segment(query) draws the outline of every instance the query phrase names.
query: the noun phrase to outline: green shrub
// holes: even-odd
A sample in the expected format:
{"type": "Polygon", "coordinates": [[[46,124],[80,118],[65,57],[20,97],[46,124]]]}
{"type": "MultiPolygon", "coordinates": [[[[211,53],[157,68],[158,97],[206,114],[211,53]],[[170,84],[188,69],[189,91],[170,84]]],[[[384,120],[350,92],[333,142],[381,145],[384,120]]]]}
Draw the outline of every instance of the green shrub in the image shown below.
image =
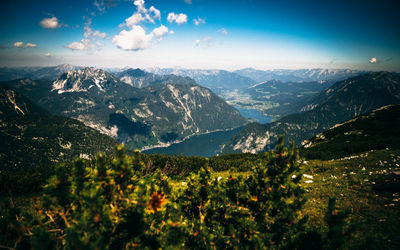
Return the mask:
{"type": "Polygon", "coordinates": [[[190,174],[178,184],[172,180],[159,169],[151,174],[144,170],[148,167],[138,153],[128,157],[121,146],[117,148],[115,156],[111,159],[106,158],[101,154],[91,161],[79,159],[74,162],[72,168],[58,167],[44,188],[42,196],[36,198],[30,216],[22,215],[20,211],[8,210],[8,215],[0,219],[1,230],[12,234],[14,238],[0,239],[0,244],[8,246],[25,246],[33,248],[99,249],[148,248],[224,249],[229,248],[286,248],[291,249],[306,246],[310,237],[325,245],[339,247],[343,242],[339,240],[344,217],[328,217],[329,231],[326,237],[317,232],[305,232],[305,225],[307,218],[303,216],[301,210],[305,201],[303,189],[299,185],[300,178],[298,155],[293,146],[289,149],[284,146],[283,138],[281,138],[276,150],[262,155],[264,159],[248,162],[251,171],[247,177],[232,174],[227,178],[211,177],[209,160],[204,159],[204,164],[198,172],[190,174]]]}

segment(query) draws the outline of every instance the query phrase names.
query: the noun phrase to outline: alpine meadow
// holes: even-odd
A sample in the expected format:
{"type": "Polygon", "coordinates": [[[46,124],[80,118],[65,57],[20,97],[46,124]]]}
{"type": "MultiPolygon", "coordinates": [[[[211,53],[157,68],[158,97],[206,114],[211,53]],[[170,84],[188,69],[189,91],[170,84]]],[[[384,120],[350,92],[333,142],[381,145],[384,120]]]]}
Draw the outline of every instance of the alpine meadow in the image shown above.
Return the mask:
{"type": "Polygon", "coordinates": [[[301,250],[372,249],[400,249],[400,16],[400,2],[393,0],[286,0],[109,0],[53,1],[5,0],[0,11],[0,249],[297,249],[301,250]]]}

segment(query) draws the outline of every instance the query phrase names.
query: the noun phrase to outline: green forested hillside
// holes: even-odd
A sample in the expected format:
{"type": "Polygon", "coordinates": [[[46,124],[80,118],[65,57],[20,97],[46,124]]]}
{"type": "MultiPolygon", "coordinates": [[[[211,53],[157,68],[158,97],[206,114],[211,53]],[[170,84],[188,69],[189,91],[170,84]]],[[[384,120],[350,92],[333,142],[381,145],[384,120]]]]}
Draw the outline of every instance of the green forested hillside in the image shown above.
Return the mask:
{"type": "Polygon", "coordinates": [[[87,127],[79,121],[73,119],[51,115],[49,112],[31,102],[30,100],[13,90],[6,87],[0,87],[0,139],[1,143],[0,154],[0,170],[18,170],[45,165],[49,165],[57,162],[71,160],[75,157],[88,157],[93,156],[99,151],[109,152],[117,142],[108,136],[104,135],[93,129],[87,127]]]}
{"type": "Polygon", "coordinates": [[[304,156],[308,158],[319,159],[329,159],[342,157],[371,150],[376,150],[388,148],[393,149],[400,149],[400,105],[389,105],[376,110],[368,114],[359,116],[340,124],[335,125],[333,128],[321,133],[310,139],[304,141],[301,151],[304,156]]]}

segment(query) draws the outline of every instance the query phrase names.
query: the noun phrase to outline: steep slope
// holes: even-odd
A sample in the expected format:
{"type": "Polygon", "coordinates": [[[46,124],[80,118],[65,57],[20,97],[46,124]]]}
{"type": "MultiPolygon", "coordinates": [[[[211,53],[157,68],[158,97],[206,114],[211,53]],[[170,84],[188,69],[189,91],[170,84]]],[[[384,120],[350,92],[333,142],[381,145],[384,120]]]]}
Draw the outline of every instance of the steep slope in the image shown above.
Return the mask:
{"type": "Polygon", "coordinates": [[[171,68],[167,68],[163,69],[157,68],[152,68],[148,69],[145,69],[149,72],[161,75],[165,75],[172,74],[191,78],[195,80],[199,85],[206,87],[210,89],[217,94],[221,94],[225,91],[231,91],[237,89],[243,89],[251,86],[255,84],[255,81],[247,77],[245,77],[235,73],[223,70],[201,70],[193,69],[171,68]]]}
{"type": "Polygon", "coordinates": [[[190,135],[220,130],[225,130],[243,125],[246,121],[237,110],[225,103],[221,98],[214,94],[208,89],[196,85],[178,84],[158,84],[146,88],[147,93],[144,99],[137,104],[134,113],[138,116],[144,116],[147,122],[157,129],[153,130],[156,135],[162,142],[166,142],[177,139],[183,138],[190,135]]]}
{"type": "Polygon", "coordinates": [[[328,130],[321,133],[307,140],[303,141],[301,150],[304,156],[308,158],[330,159],[343,157],[352,154],[359,153],[371,150],[378,150],[387,148],[394,149],[400,149],[400,105],[388,105],[375,110],[365,115],[361,115],[342,123],[337,124],[328,130]]]}
{"type": "Polygon", "coordinates": [[[116,75],[121,81],[134,87],[140,88],[162,83],[163,84],[171,83],[176,84],[197,84],[194,80],[188,77],[184,77],[170,74],[168,75],[157,75],[152,73],[146,72],[140,69],[131,69],[131,68],[118,73],[116,75]]]}
{"type": "Polygon", "coordinates": [[[330,128],[337,123],[350,119],[355,116],[366,113],[383,106],[387,105],[400,103],[400,77],[396,75],[386,72],[375,72],[359,76],[335,83],[332,87],[324,91],[316,97],[314,102],[304,107],[305,112],[290,115],[282,118],[275,122],[263,125],[253,124],[248,125],[240,132],[235,136],[228,147],[238,151],[247,152],[258,152],[263,150],[272,148],[277,139],[280,134],[286,134],[288,141],[294,140],[297,145],[302,141],[330,128]]]}
{"type": "Polygon", "coordinates": [[[317,109],[324,111],[332,111],[335,113],[339,112],[344,109],[354,116],[367,112],[387,104],[397,103],[400,98],[400,88],[399,81],[400,77],[398,75],[386,72],[375,72],[348,79],[335,84],[318,95],[307,105],[302,108],[302,111],[307,111],[317,109]]]}
{"type": "Polygon", "coordinates": [[[260,82],[272,80],[276,80],[284,82],[295,82],[324,81],[335,81],[342,80],[347,78],[356,76],[360,74],[366,73],[366,72],[354,70],[346,69],[323,69],[319,68],[313,69],[299,69],[295,70],[287,69],[261,70],[250,68],[243,69],[234,71],[236,73],[243,76],[248,77],[258,82],[260,82]]]}
{"type": "Polygon", "coordinates": [[[246,121],[237,110],[227,104],[220,98],[214,94],[210,90],[188,82],[181,84],[163,82],[143,88],[136,88],[122,82],[114,76],[100,69],[86,68],[81,70],[67,72],[55,81],[33,81],[28,79],[15,81],[6,83],[29,97],[55,114],[63,115],[80,120],[89,126],[117,139],[132,148],[140,148],[147,146],[171,142],[177,140],[182,140],[188,136],[216,130],[225,130],[244,125],[246,121]]]}
{"type": "Polygon", "coordinates": [[[93,129],[87,127],[79,121],[67,118],[52,115],[42,108],[36,105],[22,95],[4,86],[0,86],[0,138],[1,142],[0,151],[0,170],[17,170],[24,167],[33,167],[41,165],[48,165],[55,162],[71,160],[75,157],[80,156],[87,157],[95,155],[98,151],[111,151],[117,142],[108,136],[104,135],[93,129]]]}

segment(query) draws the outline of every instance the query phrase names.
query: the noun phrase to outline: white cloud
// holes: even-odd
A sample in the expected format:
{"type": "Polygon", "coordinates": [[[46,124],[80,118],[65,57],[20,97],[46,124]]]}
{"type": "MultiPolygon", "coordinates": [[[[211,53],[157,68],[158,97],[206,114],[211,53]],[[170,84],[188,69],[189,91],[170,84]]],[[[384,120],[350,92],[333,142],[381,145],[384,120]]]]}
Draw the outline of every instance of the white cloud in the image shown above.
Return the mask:
{"type": "Polygon", "coordinates": [[[201,24],[205,24],[205,19],[203,19],[199,17],[197,19],[193,19],[193,23],[197,26],[201,24]]]}
{"type": "Polygon", "coordinates": [[[184,2],[188,4],[192,4],[192,0],[184,0],[184,2]]]}
{"type": "Polygon", "coordinates": [[[73,42],[70,44],[63,47],[68,48],[72,50],[83,50],[87,49],[83,43],[84,42],[73,42]]]}
{"type": "Polygon", "coordinates": [[[153,17],[154,19],[161,20],[161,15],[160,11],[153,6],[152,6],[149,8],[149,12],[152,13],[153,13],[153,17]]]}
{"type": "Polygon", "coordinates": [[[178,25],[183,25],[181,24],[187,23],[187,16],[186,14],[182,14],[182,13],[178,15],[175,21],[178,25]]]}
{"type": "Polygon", "coordinates": [[[160,41],[161,41],[164,36],[168,34],[168,28],[166,26],[162,25],[160,27],[156,28],[152,31],[152,35],[153,33],[155,37],[160,41]]]}
{"type": "Polygon", "coordinates": [[[225,28],[221,28],[221,29],[217,31],[224,35],[228,35],[228,32],[225,28]]]}
{"type": "Polygon", "coordinates": [[[14,47],[19,48],[24,48],[24,43],[22,42],[15,42],[13,45],[14,47]]]}
{"type": "Polygon", "coordinates": [[[195,40],[195,46],[199,46],[200,44],[200,40],[195,40]]]}
{"type": "Polygon", "coordinates": [[[95,37],[103,38],[103,40],[106,36],[106,33],[105,32],[101,32],[97,30],[96,30],[91,34],[95,37]]]}
{"type": "Polygon", "coordinates": [[[37,46],[36,44],[30,43],[26,43],[26,44],[23,42],[15,42],[13,45],[14,47],[19,48],[36,48],[37,46]]]}
{"type": "Polygon", "coordinates": [[[369,59],[369,63],[373,64],[377,63],[378,59],[377,61],[377,58],[374,57],[369,59]]]}
{"type": "Polygon", "coordinates": [[[134,14],[130,17],[125,20],[126,21],[126,25],[129,27],[131,27],[137,25],[144,20],[143,15],[139,13],[136,13],[134,14]]]}
{"type": "MultiPolygon", "coordinates": [[[[156,20],[161,21],[161,12],[156,7],[152,6],[147,9],[145,5],[145,0],[134,0],[133,3],[136,8],[136,11],[129,18],[125,19],[124,23],[120,24],[120,27],[129,27],[123,30],[118,34],[113,37],[112,42],[119,48],[123,50],[129,50],[136,51],[145,49],[151,46],[153,38],[160,41],[169,34],[174,34],[174,31],[170,30],[162,24],[158,26],[151,28],[153,29],[150,33],[146,33],[144,26],[144,22],[154,24],[156,24],[156,20]]],[[[184,13],[177,14],[170,12],[167,19],[170,23],[174,22],[180,25],[187,22],[188,18],[184,13]]]]}
{"type": "Polygon", "coordinates": [[[38,46],[36,44],[28,43],[24,46],[27,48],[35,48],[38,46]]]}
{"type": "Polygon", "coordinates": [[[179,25],[181,25],[185,23],[187,23],[187,19],[188,19],[186,14],[180,13],[181,14],[176,14],[172,12],[170,13],[169,13],[167,17],[167,21],[171,23],[174,22],[175,22],[179,25]]]}
{"type": "Polygon", "coordinates": [[[101,32],[98,30],[93,30],[89,27],[91,26],[85,26],[84,29],[85,30],[84,37],[87,38],[93,38],[97,37],[105,39],[104,38],[106,37],[106,33],[105,32],[101,32]]]}
{"type": "Polygon", "coordinates": [[[119,35],[114,36],[112,42],[118,46],[120,48],[124,50],[131,50],[135,51],[142,50],[148,48],[153,37],[153,33],[147,34],[146,34],[145,30],[140,26],[133,26],[131,30],[130,31],[122,30],[119,34],[119,35]]]}
{"type": "Polygon", "coordinates": [[[137,6],[138,12],[144,13],[148,12],[147,11],[145,7],[145,3],[144,0],[135,0],[134,3],[135,6],[137,6]]]}
{"type": "Polygon", "coordinates": [[[49,53],[45,53],[44,56],[49,57],[51,57],[51,53],[47,52],[49,53]]]}
{"type": "Polygon", "coordinates": [[[155,20],[161,20],[161,15],[160,11],[153,6],[151,6],[148,10],[145,8],[145,4],[144,0],[137,0],[133,2],[136,7],[137,7],[137,11],[130,17],[125,20],[125,23],[120,25],[121,26],[125,25],[129,27],[131,27],[135,25],[139,25],[141,22],[146,20],[150,22],[151,23],[155,23],[155,20]]]}
{"type": "Polygon", "coordinates": [[[57,17],[53,17],[49,18],[45,18],[38,24],[44,28],[50,29],[54,29],[60,27],[60,25],[58,21],[57,17]]]}
{"type": "Polygon", "coordinates": [[[68,48],[72,50],[87,50],[96,48],[100,48],[101,47],[97,45],[99,44],[93,44],[91,39],[85,38],[78,42],[72,42],[71,44],[64,46],[64,48],[68,48]]]}
{"type": "Polygon", "coordinates": [[[95,48],[99,49],[103,46],[102,45],[96,38],[100,38],[104,39],[106,37],[106,33],[104,32],[100,32],[99,30],[95,30],[91,29],[90,25],[92,23],[90,18],[89,17],[85,25],[84,30],[85,31],[83,35],[84,38],[79,42],[73,42],[69,45],[65,45],[64,48],[68,48],[72,50],[86,50],[95,49],[95,48]]]}

